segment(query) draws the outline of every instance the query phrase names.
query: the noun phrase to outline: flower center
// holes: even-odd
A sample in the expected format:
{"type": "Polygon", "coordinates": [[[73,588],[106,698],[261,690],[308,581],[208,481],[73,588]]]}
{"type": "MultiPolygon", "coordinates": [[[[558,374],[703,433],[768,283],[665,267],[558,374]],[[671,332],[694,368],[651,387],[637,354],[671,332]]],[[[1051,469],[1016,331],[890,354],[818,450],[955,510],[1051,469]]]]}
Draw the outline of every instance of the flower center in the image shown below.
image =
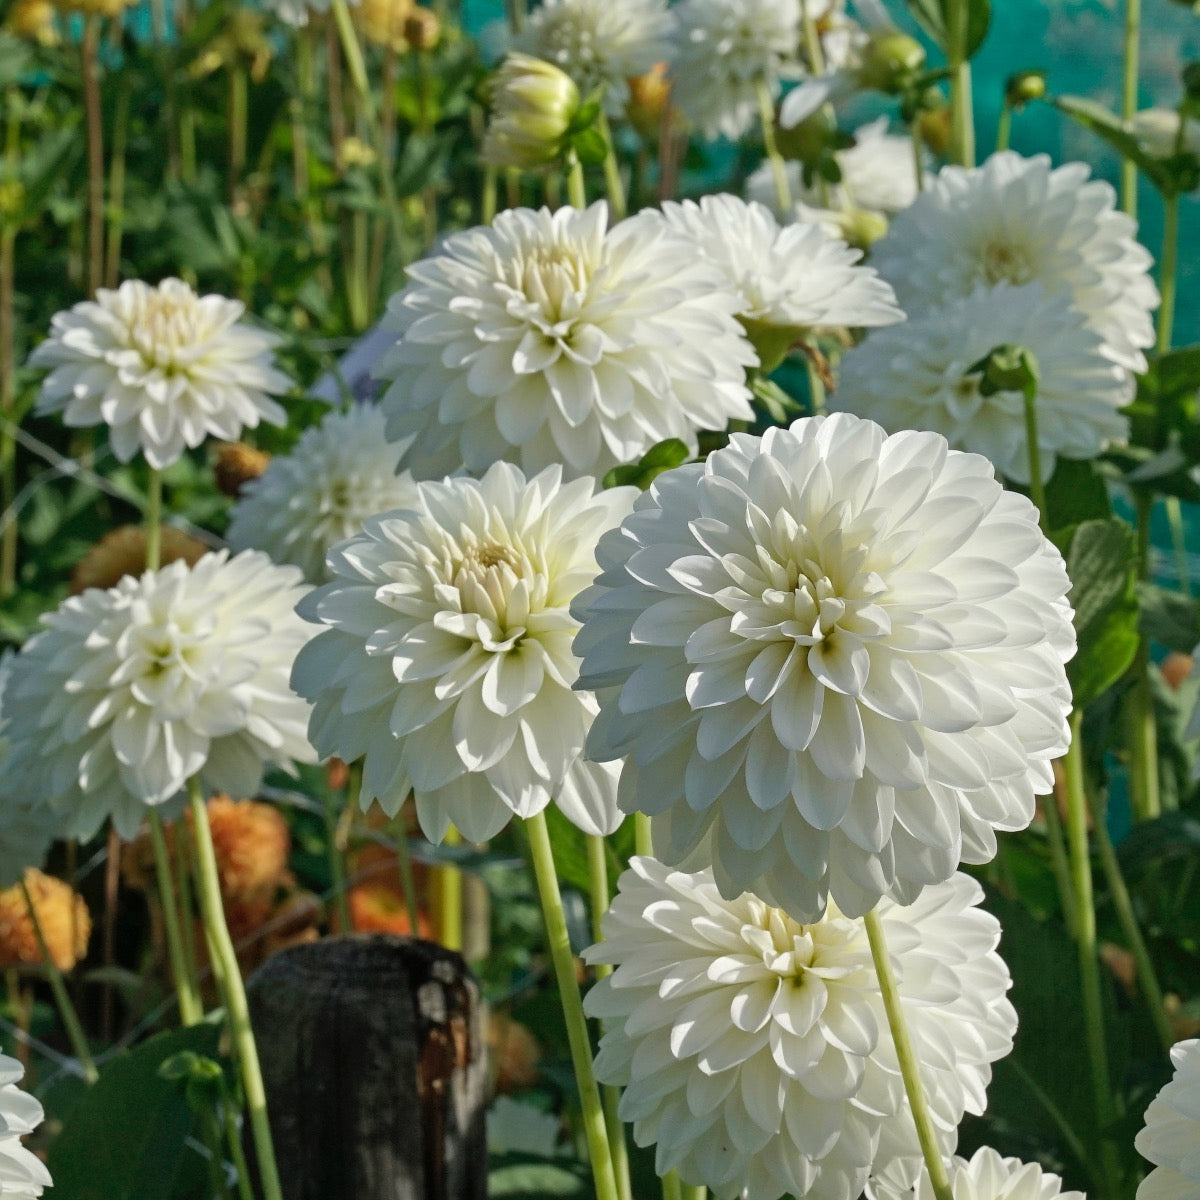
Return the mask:
{"type": "Polygon", "coordinates": [[[177,369],[176,354],[179,348],[194,341],[194,305],[189,297],[182,298],[153,291],[146,298],[129,331],[131,341],[148,365],[158,366],[168,373],[177,369]]]}
{"type": "Polygon", "coordinates": [[[993,285],[1004,282],[1019,285],[1030,282],[1034,276],[1034,270],[1026,249],[1007,242],[998,241],[990,243],[984,248],[982,258],[982,273],[988,284],[993,285]]]}

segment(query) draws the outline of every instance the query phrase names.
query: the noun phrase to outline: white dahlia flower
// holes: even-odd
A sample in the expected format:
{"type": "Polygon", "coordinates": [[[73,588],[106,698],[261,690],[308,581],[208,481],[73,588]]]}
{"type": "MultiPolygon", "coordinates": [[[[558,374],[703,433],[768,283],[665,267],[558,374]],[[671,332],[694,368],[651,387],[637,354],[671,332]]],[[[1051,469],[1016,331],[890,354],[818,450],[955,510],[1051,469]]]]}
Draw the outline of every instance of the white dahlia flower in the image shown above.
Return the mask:
{"type": "Polygon", "coordinates": [[[0,1197],[41,1197],[44,1188],[52,1186],[52,1180],[43,1162],[21,1144],[20,1137],[33,1132],[44,1118],[44,1111],[38,1100],[16,1086],[24,1074],[24,1068],[18,1060],[0,1054],[0,1197]]]}
{"type": "Polygon", "coordinates": [[[759,87],[765,86],[772,99],[779,95],[781,78],[797,74],[801,24],[800,0],[683,0],[672,9],[677,22],[675,57],[671,60],[672,101],[705,138],[739,138],[759,120],[759,87]]]}
{"type": "Polygon", "coordinates": [[[292,382],[274,367],[272,351],[279,337],[241,321],[244,305],[217,295],[198,296],[183,280],[166,279],[154,288],[140,281],[126,281],[117,290],[98,289],[95,301],[84,301],[54,316],[50,336],[32,352],[30,365],[49,368],[36,408],[39,413],[62,412],[64,423],[72,428],[108,424],[113,452],[121,462],[130,461],[141,448],[152,467],[164,468],[211,435],[230,441],[262,421],[284,425],[286,412],[270,396],[287,391],[292,382]]]}
{"type": "Polygon", "coordinates": [[[289,454],[273,457],[264,474],[244,485],[232,512],[227,539],[234,551],[251,548],[265,550],[275,562],[297,565],[311,582],[326,582],[329,577],[324,558],[333,544],[357,533],[366,517],[408,505],[415,495],[415,485],[409,472],[396,473],[405,446],[386,440],[384,414],[375,406],[355,404],[348,411],[331,413],[317,426],[307,429],[289,454]]]}
{"type": "Polygon", "coordinates": [[[1174,1073],[1146,1110],[1144,1128],[1136,1135],[1135,1149],[1156,1166],[1138,1187],[1137,1200],[1198,1200],[1200,1196],[1200,1038],[1177,1043],[1170,1052],[1174,1073]]]}
{"type": "MultiPolygon", "coordinates": [[[[834,154],[842,173],[841,183],[830,186],[824,194],[814,179],[812,186],[805,186],[801,164],[795,161],[786,162],[791,195],[801,204],[801,219],[813,220],[813,212],[823,213],[825,200],[829,201],[829,214],[823,221],[836,233],[839,227],[831,214],[860,210],[889,216],[911,205],[918,195],[913,145],[910,138],[889,133],[887,116],[855,129],[855,145],[834,154]]],[[[782,220],[794,219],[795,213],[781,213],[777,206],[777,193],[771,164],[765,161],[747,178],[746,193],[748,198],[766,205],[782,220]]]]}
{"type": "Polygon", "coordinates": [[[669,58],[672,52],[670,39],[675,25],[664,0],[545,0],[530,13],[523,33],[513,47],[555,64],[572,78],[585,98],[596,88],[603,88],[603,103],[610,116],[621,116],[629,96],[627,78],[644,75],[658,62],[669,58]]]}
{"type": "Polygon", "coordinates": [[[403,462],[420,478],[437,478],[462,468],[479,473],[499,459],[516,458],[528,474],[559,462],[568,476],[600,475],[614,465],[635,460],[661,439],[680,438],[694,450],[698,429],[724,429],[730,419],[752,419],[744,370],[758,361],[735,318],[741,304],[716,268],[699,258],[692,243],[669,229],[655,214],[641,214],[607,229],[607,206],[601,202],[585,210],[508,210],[492,224],[448,237],[440,255],[409,267],[410,284],[389,302],[389,319],[399,340],[378,369],[391,384],[382,399],[390,438],[414,438],[403,462]]]}
{"type": "MultiPolygon", "coordinates": [[[[32,802],[30,796],[19,794],[0,796],[0,890],[15,886],[23,877],[27,867],[41,868],[44,864],[51,844],[62,832],[63,821],[45,805],[32,802]]],[[[7,711],[5,698],[14,652],[9,650],[0,655],[0,777],[7,771],[11,750],[7,729],[7,711]]]]}
{"type": "MultiPolygon", "coordinates": [[[[614,964],[617,970],[593,987],[584,1006],[605,1027],[595,1067],[601,1081],[624,1087],[619,1111],[641,1146],[656,1144],[656,1171],[676,1169],[688,1184],[709,1186],[719,1200],[774,1200],[788,1194],[815,1200],[856,1200],[877,1170],[910,1187],[917,1181],[921,1156],[863,924],[831,907],[821,920],[803,925],[750,893],[723,899],[708,870],[693,875],[671,870],[654,859],[634,857],[603,923],[603,941],[586,952],[588,962],[614,964]]],[[[975,882],[960,874],[927,890],[908,908],[884,901],[878,912],[890,947],[902,1004],[943,1152],[951,1153],[964,1112],[983,1113],[991,1063],[1010,1051],[1017,1017],[1006,996],[1011,980],[998,953],[999,923],[977,906],[983,893],[975,882]]]]}
{"type": "Polygon", "coordinates": [[[527,482],[518,467],[498,462],[479,480],[461,478],[419,484],[411,508],[369,519],[361,534],[333,548],[328,561],[335,579],[306,597],[299,610],[308,620],[327,627],[300,653],[292,676],[295,689],[315,703],[309,733],[320,755],[365,760],[361,795],[364,808],[376,799],[393,813],[412,789],[424,834],[439,842],[452,822],[471,841],[482,842],[498,833],[513,815],[529,817],[553,800],[574,823],[592,833],[610,833],[619,822],[615,799],[616,769],[583,760],[582,747],[597,706],[592,696],[572,691],[579,667],[570,645],[578,625],[568,612],[571,600],[596,574],[596,539],[628,513],[634,492],[626,487],[595,493],[592,478],[561,484],[561,468],[552,466],[527,482]]]}
{"type": "Polygon", "coordinates": [[[1149,273],[1153,258],[1136,240],[1136,222],[1115,209],[1115,191],[1106,181],[1090,180],[1088,165],[1074,162],[1053,170],[1045,154],[1026,159],[1010,151],[994,155],[978,168],[945,167],[909,208],[894,218],[888,235],[873,247],[872,263],[895,289],[902,306],[910,315],[959,302],[981,285],[1041,283],[1047,292],[1067,295],[1104,340],[1107,354],[1119,365],[1135,371],[1145,370],[1144,349],[1155,342],[1151,315],[1159,296],[1149,273]]]}
{"type": "Polygon", "coordinates": [[[852,412],[880,423],[890,431],[924,428],[944,435],[952,447],[986,456],[1002,475],[1026,485],[1030,478],[1023,396],[1018,390],[982,396],[979,372],[970,369],[999,345],[1020,345],[1032,352],[1041,370],[1036,405],[1043,483],[1052,475],[1057,457],[1092,458],[1111,443],[1126,441],[1129,420],[1119,411],[1133,399],[1133,378],[1104,354],[1104,341],[1062,294],[1048,295],[1040,285],[982,287],[967,298],[922,313],[900,327],[873,334],[843,357],[838,388],[829,397],[829,408],[852,412]]]}
{"type": "Polygon", "coordinates": [[[624,758],[619,804],[652,815],[659,857],[690,869],[710,864],[727,899],[749,890],[805,921],[821,915],[829,892],[842,912],[861,916],[886,895],[906,904],[966,863],[985,863],[996,853],[995,831],[1025,828],[1034,814],[1034,797],[1052,789],[1051,762],[1067,750],[1070,694],[1064,667],[1075,646],[1063,559],[1041,533],[1033,504],[1000,486],[985,459],[954,451],[935,433],[886,434],[879,426],[844,413],[770,429],[762,439],[739,433],[704,462],[661,474],[619,529],[602,537],[596,555],[603,572],[572,608],[579,620],[580,686],[599,690],[601,709],[588,740],[589,754],[600,760],[624,758]]]}
{"type": "MultiPolygon", "coordinates": [[[[978,1149],[969,1161],[956,1157],[951,1162],[948,1174],[954,1200],[1085,1200],[1085,1193],[1078,1191],[1062,1191],[1062,1178],[1043,1170],[1037,1163],[1025,1163],[1015,1158],[1005,1158],[992,1148],[984,1146],[978,1149]]],[[[927,1172],[923,1170],[915,1193],[915,1200],[935,1200],[935,1193],[927,1172]]]]}
{"type": "Polygon", "coordinates": [[[863,254],[813,224],[780,225],[767,207],[726,194],[704,196],[698,204],[693,201],[663,203],[663,220],[698,246],[703,257],[718,267],[742,304],[739,316],[750,325],[798,328],[889,325],[904,320],[892,290],[872,269],[858,264],[863,254]]]}
{"type": "Polygon", "coordinates": [[[292,610],[305,591],[297,568],[276,566],[262,553],[207,554],[191,567],[181,560],[137,578],[126,577],[110,590],[92,589],[68,599],[42,620],[46,627],[27,642],[14,661],[6,698],[13,757],[3,779],[3,794],[51,805],[63,818],[62,836],[91,837],[110,815],[122,838],[135,835],[147,807],[172,801],[197,772],[210,788],[238,796],[253,795],[267,763],[282,767],[315,759],[304,733],[309,707],[288,688],[288,676],[296,653],[313,632],[292,610]]]}

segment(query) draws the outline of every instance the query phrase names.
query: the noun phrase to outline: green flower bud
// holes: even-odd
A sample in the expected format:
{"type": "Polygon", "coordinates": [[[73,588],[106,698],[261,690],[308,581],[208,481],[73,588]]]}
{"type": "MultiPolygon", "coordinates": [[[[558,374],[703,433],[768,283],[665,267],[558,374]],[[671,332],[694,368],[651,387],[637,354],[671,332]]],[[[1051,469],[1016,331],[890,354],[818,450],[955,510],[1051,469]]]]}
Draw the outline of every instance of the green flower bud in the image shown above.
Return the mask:
{"type": "Polygon", "coordinates": [[[856,72],[857,80],[862,87],[894,95],[904,90],[910,81],[925,65],[925,50],[917,40],[897,30],[887,29],[872,33],[863,54],[861,65],[856,72]]]}
{"type": "Polygon", "coordinates": [[[556,66],[528,55],[511,52],[497,71],[492,84],[492,112],[482,146],[483,159],[496,167],[529,170],[550,164],[562,155],[567,137],[581,104],[579,92],[573,81],[556,66]]]}
{"type": "Polygon", "coordinates": [[[1030,102],[1044,98],[1047,92],[1045,72],[1033,70],[1018,73],[1010,76],[1006,83],[1005,95],[1007,103],[1014,109],[1020,109],[1030,102]]]}
{"type": "Polygon", "coordinates": [[[824,111],[818,111],[790,128],[785,129],[776,127],[776,141],[778,150],[785,158],[813,164],[832,150],[838,133],[833,119],[824,111]]]}
{"type": "Polygon", "coordinates": [[[1016,392],[1025,393],[1027,389],[1036,389],[1039,379],[1039,369],[1036,357],[1023,346],[1004,344],[996,347],[986,356],[968,368],[970,373],[979,373],[981,377],[979,388],[980,394],[986,397],[1001,392],[1016,392]]]}

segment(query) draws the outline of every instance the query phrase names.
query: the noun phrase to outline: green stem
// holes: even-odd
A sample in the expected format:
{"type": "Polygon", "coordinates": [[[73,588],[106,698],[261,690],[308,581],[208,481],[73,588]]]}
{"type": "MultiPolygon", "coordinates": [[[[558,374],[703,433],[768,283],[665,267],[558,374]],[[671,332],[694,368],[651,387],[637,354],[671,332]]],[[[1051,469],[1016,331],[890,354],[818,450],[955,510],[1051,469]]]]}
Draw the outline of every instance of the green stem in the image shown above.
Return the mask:
{"type": "Polygon", "coordinates": [[[627,201],[611,129],[606,115],[601,107],[597,120],[597,126],[604,139],[606,148],[603,167],[605,176],[606,188],[613,219],[618,222],[627,215],[627,201]]]}
{"type": "Polygon", "coordinates": [[[218,870],[199,777],[193,776],[188,783],[189,804],[192,815],[198,866],[197,880],[204,923],[211,939],[215,965],[219,964],[226,992],[227,1012],[232,1039],[236,1047],[263,1192],[264,1200],[283,1200],[267,1111],[266,1095],[244,987],[235,951],[225,918],[220,892],[218,870]]]}
{"type": "Polygon", "coordinates": [[[157,570],[161,564],[162,477],[159,469],[151,467],[149,472],[147,503],[145,511],[146,533],[146,559],[145,566],[147,570],[157,570]]]}
{"type": "Polygon", "coordinates": [[[901,1001],[887,948],[884,930],[877,910],[872,910],[863,918],[882,998],[923,1157],[936,1200],[953,1200],[944,1160],[937,1139],[919,1071],[919,1067],[908,1032],[901,1001]]]}
{"type": "MultiPolygon", "coordinates": [[[[341,843],[339,824],[340,815],[335,792],[329,788],[324,807],[327,851],[331,882],[330,908],[335,932],[348,933],[353,929],[350,910],[344,857],[345,848],[341,843]]],[[[361,785],[361,768],[357,772],[352,766],[347,773],[346,812],[353,812],[358,803],[358,796],[361,785]]]]}
{"type": "Polygon", "coordinates": [[[100,17],[91,15],[86,18],[81,46],[81,62],[83,78],[87,156],[87,198],[88,226],[87,289],[92,298],[103,283],[104,255],[104,172],[103,133],[99,75],[98,51],[100,35],[100,17]]]}
{"type": "MultiPolygon", "coordinates": [[[[150,806],[148,814],[160,901],[162,909],[172,975],[177,994],[181,1022],[185,1026],[197,1025],[203,1016],[203,1009],[187,969],[179,915],[173,884],[174,878],[162,820],[156,808],[150,806]]],[[[200,818],[207,830],[207,818],[202,809],[200,818]]]]}
{"type": "Polygon", "coordinates": [[[682,1200],[707,1200],[708,1192],[707,1188],[703,1185],[694,1186],[685,1184],[682,1188],[682,1200]]]}
{"type": "Polygon", "coordinates": [[[967,0],[947,0],[945,5],[947,38],[947,54],[951,77],[951,159],[964,167],[973,167],[975,163],[974,128],[971,70],[966,54],[966,46],[968,19],[967,0]]]}
{"type": "Polygon", "coordinates": [[[1085,1042],[1089,1059],[1095,1121],[1101,1136],[1100,1145],[1102,1176],[1111,1188],[1120,1176],[1114,1147],[1105,1134],[1114,1119],[1113,1102],[1104,1025],[1092,876],[1087,825],[1088,809],[1084,780],[1082,727],[1082,713],[1076,709],[1070,716],[1071,743],[1064,760],[1068,806],[1068,834],[1076,915],[1076,938],[1084,1014],[1085,1042]]]}
{"type": "Polygon", "coordinates": [[[62,974],[50,953],[27,882],[23,877],[19,883],[41,956],[43,969],[52,991],[58,1011],[74,1053],[80,1064],[87,1082],[92,1085],[98,1081],[99,1074],[78,1017],[69,995],[62,974]]]}
{"type": "Polygon", "coordinates": [[[1069,933],[1074,937],[1076,928],[1074,893],[1071,884],[1070,866],[1067,855],[1062,822],[1058,807],[1058,798],[1056,792],[1044,797],[1043,811],[1045,815],[1047,837],[1051,858],[1051,864],[1057,887],[1065,925],[1069,933]]]}
{"type": "Polygon", "coordinates": [[[16,590],[19,527],[14,508],[16,497],[16,449],[14,423],[15,385],[15,319],[14,300],[16,227],[5,223],[0,228],[0,510],[3,514],[3,531],[0,535],[0,597],[10,597],[16,590]]]}
{"type": "Polygon", "coordinates": [[[1130,894],[1106,826],[1106,806],[1101,795],[1097,793],[1091,796],[1092,826],[1104,875],[1121,927],[1135,960],[1140,989],[1147,1005],[1164,1054],[1168,1053],[1174,1042],[1174,1036],[1168,1021],[1161,987],[1151,958],[1139,925],[1130,894]]]}
{"type": "MultiPolygon", "coordinates": [[[[1123,55],[1123,82],[1121,116],[1124,121],[1129,121],[1135,114],[1138,106],[1139,48],[1141,13],[1141,0],[1126,0],[1123,55]]],[[[1131,159],[1123,158],[1121,166],[1121,204],[1124,211],[1134,218],[1137,213],[1137,166],[1131,159]]]]}
{"type": "Polygon", "coordinates": [[[245,168],[247,147],[248,104],[248,79],[246,69],[236,64],[229,68],[228,86],[229,106],[228,129],[228,192],[230,206],[237,206],[241,192],[242,176],[245,168]]]}
{"type": "MultiPolygon", "coordinates": [[[[439,942],[449,950],[461,951],[463,946],[463,927],[462,872],[451,863],[441,863],[435,869],[435,889],[436,925],[439,942]]],[[[457,829],[451,825],[442,841],[445,846],[458,845],[462,839],[457,829]]]]}
{"type": "Polygon", "coordinates": [[[1162,247],[1159,262],[1159,287],[1161,298],[1158,312],[1156,350],[1161,355],[1170,350],[1172,341],[1177,282],[1179,219],[1179,192],[1172,192],[1164,195],[1164,229],[1162,247]]]}
{"type": "Polygon", "coordinates": [[[925,149],[919,126],[914,119],[910,132],[913,153],[914,175],[918,192],[923,191],[925,186],[925,166],[924,155],[925,149]]]}
{"type": "Polygon", "coordinates": [[[497,208],[498,173],[494,166],[486,165],[484,171],[483,183],[481,197],[481,224],[490,225],[495,216],[497,208]]]}
{"type": "Polygon", "coordinates": [[[1036,405],[1036,384],[1030,383],[1023,390],[1023,399],[1028,461],[1030,470],[1030,494],[1039,514],[1039,523],[1044,533],[1048,530],[1049,518],[1042,472],[1036,405]]]}
{"type": "Polygon", "coordinates": [[[195,915],[190,881],[191,875],[190,861],[194,860],[194,853],[191,849],[191,836],[186,821],[175,822],[174,831],[175,868],[178,890],[180,923],[182,936],[183,958],[189,981],[194,982],[194,989],[202,1013],[204,1008],[196,951],[195,926],[195,915]]]}
{"type": "Polygon", "coordinates": [[[573,152],[568,156],[567,173],[567,183],[568,201],[572,207],[581,210],[587,207],[585,182],[581,162],[573,152]]]}
{"type": "Polygon", "coordinates": [[[109,188],[108,205],[109,221],[106,250],[105,281],[108,288],[116,287],[119,281],[122,240],[125,215],[124,206],[127,140],[130,110],[130,86],[128,77],[122,76],[118,89],[114,116],[112,150],[109,171],[109,188]]]}
{"type": "Polygon", "coordinates": [[[765,79],[760,78],[757,83],[757,93],[761,130],[766,154],[770,163],[775,188],[777,204],[782,218],[786,217],[792,207],[792,200],[785,162],[778,148],[774,128],[775,114],[774,103],[770,95],[765,79]]]}
{"type": "Polygon", "coordinates": [[[662,1177],[662,1194],[663,1200],[682,1200],[683,1186],[677,1171],[672,1170],[662,1177]]]}
{"type": "Polygon", "coordinates": [[[815,416],[823,414],[826,408],[826,391],[820,371],[812,357],[806,354],[804,358],[809,394],[811,415],[815,416]]]}
{"type": "Polygon", "coordinates": [[[1170,531],[1179,589],[1190,599],[1192,594],[1188,553],[1186,541],[1186,532],[1183,520],[1180,499],[1176,496],[1166,496],[1163,500],[1170,531]]]}
{"type": "Polygon", "coordinates": [[[546,927],[548,946],[551,955],[567,1030],[595,1186],[597,1200],[618,1200],[619,1195],[601,1100],[593,1071],[589,1038],[546,821],[542,812],[525,820],[535,877],[546,927]]]}
{"type": "Polygon", "coordinates": [[[654,857],[651,821],[647,815],[637,811],[634,815],[635,851],[639,856],[654,857]]]}
{"type": "Polygon", "coordinates": [[[525,0],[505,0],[505,6],[511,33],[518,36],[523,31],[525,20],[525,0]]]}
{"type": "Polygon", "coordinates": [[[1002,105],[997,130],[996,150],[998,153],[1006,150],[1010,147],[1012,122],[1012,108],[1006,97],[1002,105]]]}
{"type": "Polygon", "coordinates": [[[238,1190],[239,1200],[255,1200],[250,1178],[250,1169],[245,1157],[240,1133],[233,1104],[227,1099],[222,1101],[225,1138],[238,1182],[238,1190]]]}
{"type": "Polygon", "coordinates": [[[809,0],[801,0],[802,22],[804,46],[809,68],[812,74],[819,77],[825,74],[826,66],[816,21],[811,11],[809,0]]]}
{"type": "MultiPolygon", "coordinates": [[[[1132,686],[1125,712],[1130,756],[1129,773],[1131,803],[1135,819],[1146,820],[1159,816],[1161,812],[1158,770],[1157,721],[1150,678],[1152,668],[1148,638],[1143,634],[1130,671],[1132,686]]],[[[1149,579],[1150,533],[1154,497],[1140,489],[1134,492],[1138,571],[1140,580],[1149,579]]]]}

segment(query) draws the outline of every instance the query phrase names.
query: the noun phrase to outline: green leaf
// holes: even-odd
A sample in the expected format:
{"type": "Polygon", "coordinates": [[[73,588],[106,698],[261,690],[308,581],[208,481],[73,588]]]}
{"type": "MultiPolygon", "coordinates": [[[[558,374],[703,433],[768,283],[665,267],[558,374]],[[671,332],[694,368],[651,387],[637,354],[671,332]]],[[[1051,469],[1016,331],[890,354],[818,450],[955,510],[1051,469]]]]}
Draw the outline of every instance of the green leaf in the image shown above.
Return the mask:
{"type": "Polygon", "coordinates": [[[1181,592],[1166,589],[1147,582],[1137,582],[1137,593],[1140,615],[1139,628],[1142,633],[1168,650],[1190,655],[1200,641],[1200,610],[1195,599],[1181,592]]]}
{"type": "Polygon", "coordinates": [[[1074,529],[1066,555],[1067,571],[1072,583],[1069,598],[1075,610],[1074,621],[1078,644],[1077,653],[1067,666],[1076,706],[1082,708],[1112,686],[1130,665],[1138,645],[1138,610],[1135,593],[1136,551],[1134,531],[1117,519],[1084,521],[1074,529]]]}
{"type": "Polygon", "coordinates": [[[664,471],[677,467],[688,459],[690,452],[685,443],[678,439],[672,438],[655,444],[634,464],[622,465],[611,469],[603,478],[603,487],[608,488],[618,486],[636,486],[643,490],[647,489],[656,477],[664,471]]]}
{"type": "Polygon", "coordinates": [[[557,1197],[566,1200],[583,1200],[592,1194],[585,1171],[581,1166],[568,1162],[556,1163],[515,1154],[496,1157],[488,1173],[487,1194],[490,1200],[501,1198],[508,1200],[532,1200],[539,1197],[557,1197]]]}
{"type": "Polygon", "coordinates": [[[1128,132],[1120,118],[1102,105],[1084,97],[1069,95],[1051,98],[1051,103],[1105,141],[1123,156],[1134,162],[1160,191],[1169,192],[1173,189],[1173,177],[1160,160],[1148,154],[1134,136],[1128,132]]]}
{"type": "Polygon", "coordinates": [[[159,1075],[161,1064],[184,1051],[206,1056],[216,1055],[220,1032],[216,1025],[203,1024],[160,1034],[106,1065],[100,1079],[74,1109],[65,1127],[50,1147],[48,1163],[58,1194],[77,1200],[170,1200],[175,1179],[196,1153],[185,1142],[193,1134],[194,1116],[180,1087],[159,1075]]]}
{"type": "Polygon", "coordinates": [[[1045,489],[1048,517],[1054,529],[1060,529],[1094,519],[1104,520],[1113,516],[1108,489],[1102,476],[1093,461],[1059,458],[1055,470],[1045,489]]]}
{"type": "MultiPolygon", "coordinates": [[[[946,5],[957,0],[908,0],[908,8],[916,20],[943,51],[947,51],[947,38],[946,5]]],[[[991,8],[989,0],[967,0],[967,31],[965,53],[967,59],[972,58],[984,41],[990,24],[991,8]]]]}

